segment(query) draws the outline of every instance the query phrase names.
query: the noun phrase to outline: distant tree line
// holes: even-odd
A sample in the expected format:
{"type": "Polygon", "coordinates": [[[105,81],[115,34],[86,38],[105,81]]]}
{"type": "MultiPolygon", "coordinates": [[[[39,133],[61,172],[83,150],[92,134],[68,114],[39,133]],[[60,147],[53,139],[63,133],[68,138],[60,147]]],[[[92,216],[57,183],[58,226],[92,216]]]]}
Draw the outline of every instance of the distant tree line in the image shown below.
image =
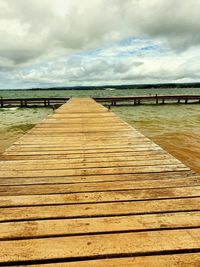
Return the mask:
{"type": "Polygon", "coordinates": [[[200,83],[161,83],[159,84],[143,84],[123,85],[114,85],[94,86],[69,86],[57,87],[41,88],[37,88],[17,89],[9,89],[12,90],[56,90],[97,90],[110,89],[108,88],[115,89],[162,89],[185,88],[200,88],[200,83]]]}

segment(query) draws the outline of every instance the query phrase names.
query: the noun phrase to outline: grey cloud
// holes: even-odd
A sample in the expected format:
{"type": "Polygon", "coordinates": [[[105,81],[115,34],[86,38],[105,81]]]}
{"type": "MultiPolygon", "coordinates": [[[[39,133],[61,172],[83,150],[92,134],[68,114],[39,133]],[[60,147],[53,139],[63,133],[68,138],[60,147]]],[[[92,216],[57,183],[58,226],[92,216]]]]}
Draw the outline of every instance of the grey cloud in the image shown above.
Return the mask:
{"type": "Polygon", "coordinates": [[[13,68],[13,64],[21,64],[27,61],[29,61],[42,54],[40,53],[42,52],[30,50],[25,50],[17,49],[14,51],[7,50],[5,49],[0,51],[6,60],[6,59],[10,60],[11,66],[9,67],[13,68]]]}
{"type": "Polygon", "coordinates": [[[194,45],[200,45],[200,38],[199,25],[200,27],[199,14],[200,2],[195,0],[185,1],[177,0],[159,1],[161,0],[148,1],[151,3],[148,5],[146,0],[142,0],[138,2],[142,5],[141,19],[140,30],[150,36],[155,37],[162,37],[167,39],[171,46],[177,50],[182,50],[194,45]],[[144,7],[147,6],[148,10],[144,7]]]}
{"type": "Polygon", "coordinates": [[[76,50],[84,50],[97,47],[104,43],[117,40],[131,36],[144,35],[166,39],[176,50],[185,49],[191,46],[199,45],[200,41],[200,36],[199,29],[200,23],[199,16],[200,2],[193,0],[188,1],[174,0],[108,0],[47,0],[0,0],[0,56],[5,57],[13,61],[17,65],[28,62],[31,63],[35,60],[40,60],[51,57],[72,52],[76,50]]]}
{"type": "Polygon", "coordinates": [[[200,2],[193,0],[187,1],[173,0],[74,0],[0,0],[0,88],[9,81],[12,86],[23,87],[31,87],[55,85],[82,85],[102,83],[106,84],[115,83],[130,83],[192,80],[197,81],[200,76],[199,52],[200,36],[199,30],[200,24],[199,16],[200,2]],[[159,54],[151,52],[147,54],[138,47],[132,47],[139,52],[128,55],[132,48],[118,45],[107,48],[103,48],[97,53],[67,56],[74,53],[95,49],[105,44],[133,36],[137,37],[148,36],[156,44],[163,40],[159,54]],[[168,43],[173,50],[168,49],[168,43]]]}

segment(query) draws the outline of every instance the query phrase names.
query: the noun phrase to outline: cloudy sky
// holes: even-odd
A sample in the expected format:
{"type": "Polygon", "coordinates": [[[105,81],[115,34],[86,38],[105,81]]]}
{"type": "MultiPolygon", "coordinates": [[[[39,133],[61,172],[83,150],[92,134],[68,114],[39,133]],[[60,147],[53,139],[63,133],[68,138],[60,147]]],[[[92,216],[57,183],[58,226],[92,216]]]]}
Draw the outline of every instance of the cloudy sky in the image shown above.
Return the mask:
{"type": "Polygon", "coordinates": [[[0,0],[0,89],[58,86],[93,85],[118,84],[132,84],[170,82],[191,82],[200,81],[200,0],[180,0],[0,0]]]}

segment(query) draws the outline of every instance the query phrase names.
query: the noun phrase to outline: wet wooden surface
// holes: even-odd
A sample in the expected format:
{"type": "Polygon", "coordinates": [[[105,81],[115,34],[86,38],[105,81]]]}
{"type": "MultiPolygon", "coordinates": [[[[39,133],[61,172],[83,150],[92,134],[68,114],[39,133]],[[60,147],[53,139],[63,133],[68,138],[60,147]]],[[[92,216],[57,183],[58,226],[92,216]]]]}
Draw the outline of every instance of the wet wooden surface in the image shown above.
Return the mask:
{"type": "Polygon", "coordinates": [[[200,180],[198,175],[115,115],[104,107],[89,98],[73,98],[38,125],[32,129],[1,156],[0,169],[0,266],[76,266],[80,267],[125,266],[200,266],[200,180]]]}

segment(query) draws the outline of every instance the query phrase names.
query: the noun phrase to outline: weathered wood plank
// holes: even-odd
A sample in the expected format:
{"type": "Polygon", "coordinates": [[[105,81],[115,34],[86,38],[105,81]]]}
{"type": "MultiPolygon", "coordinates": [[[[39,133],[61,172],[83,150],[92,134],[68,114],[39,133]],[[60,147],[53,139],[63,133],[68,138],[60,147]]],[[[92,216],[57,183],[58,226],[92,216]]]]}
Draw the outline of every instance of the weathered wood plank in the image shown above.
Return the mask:
{"type": "Polygon", "coordinates": [[[147,150],[152,149],[160,149],[157,145],[153,144],[137,144],[135,145],[129,145],[113,146],[105,145],[103,148],[102,146],[100,147],[97,146],[96,148],[92,147],[85,148],[84,145],[79,147],[71,147],[67,148],[60,145],[47,147],[40,145],[42,146],[22,146],[24,145],[18,146],[13,146],[11,150],[10,148],[10,151],[15,151],[16,149],[19,154],[22,150],[25,153],[31,151],[29,152],[38,151],[42,151],[40,152],[47,151],[69,151],[73,153],[73,151],[86,151],[94,153],[103,152],[107,151],[105,150],[111,150],[109,151],[116,150],[120,150],[122,149],[126,151],[126,149],[130,150],[131,149],[133,151],[139,149],[147,150]]]}
{"type": "Polygon", "coordinates": [[[152,252],[163,253],[167,251],[171,251],[194,250],[200,246],[200,229],[192,229],[188,230],[178,230],[156,231],[150,232],[130,233],[95,235],[76,237],[66,237],[50,238],[26,240],[16,240],[14,247],[12,241],[5,241],[0,243],[0,258],[3,263],[12,262],[34,261],[52,259],[64,259],[88,257],[104,256],[129,255],[147,254],[152,252]]]}
{"type": "Polygon", "coordinates": [[[67,154],[71,156],[74,154],[79,154],[87,152],[89,154],[108,153],[128,152],[132,152],[153,151],[159,151],[162,149],[156,146],[152,146],[154,147],[138,147],[132,148],[128,147],[120,148],[115,148],[109,149],[111,148],[105,149],[98,149],[100,150],[94,149],[96,150],[92,149],[88,150],[83,148],[84,149],[78,149],[70,150],[70,151],[66,148],[65,147],[61,149],[53,150],[50,149],[46,151],[42,151],[39,149],[28,151],[20,151],[12,149],[8,150],[7,151],[7,155],[11,154],[12,155],[38,155],[42,154],[45,155],[57,154],[62,155],[62,154],[66,155],[67,154]]]}
{"type": "Polygon", "coordinates": [[[0,155],[1,160],[39,160],[44,159],[42,160],[51,159],[58,159],[56,160],[63,159],[88,159],[103,158],[122,157],[120,156],[125,157],[133,156],[138,157],[143,156],[166,155],[166,154],[163,150],[155,151],[151,150],[145,151],[135,151],[115,152],[110,152],[108,149],[107,153],[97,153],[99,154],[83,152],[70,154],[70,153],[61,154],[57,153],[50,155],[49,154],[43,155],[34,154],[32,155],[18,155],[16,152],[14,156],[12,153],[8,154],[9,150],[4,155],[0,155]]]}
{"type": "Polygon", "coordinates": [[[155,164],[160,162],[165,163],[173,162],[174,163],[180,162],[174,158],[169,157],[169,156],[165,154],[153,155],[155,154],[151,155],[144,155],[132,156],[132,155],[128,157],[122,156],[107,157],[79,158],[75,158],[77,159],[69,158],[60,158],[59,160],[47,158],[44,162],[40,163],[42,162],[36,158],[35,160],[17,160],[11,156],[11,157],[10,161],[8,158],[4,158],[4,161],[0,161],[0,168],[9,168],[21,166],[25,168],[28,165],[30,169],[33,166],[40,166],[40,165],[44,166],[44,168],[47,166],[52,166],[52,164],[57,164],[58,166],[62,165],[69,166],[68,164],[74,165],[75,164],[86,163],[84,164],[91,163],[103,163],[107,162],[108,164],[113,162],[117,162],[122,164],[122,162],[130,162],[138,164],[141,163],[141,164],[147,162],[155,162],[155,164]]]}
{"type": "Polygon", "coordinates": [[[71,183],[61,184],[44,184],[43,186],[39,185],[19,185],[1,186],[0,191],[0,195],[11,195],[42,194],[65,193],[89,192],[113,191],[122,190],[136,190],[145,189],[160,188],[183,187],[192,185],[195,186],[200,186],[200,178],[190,178],[186,178],[168,179],[163,179],[162,182],[159,180],[154,180],[148,181],[150,180],[136,181],[115,181],[103,183],[83,183],[75,184],[71,183]]]}
{"type": "Polygon", "coordinates": [[[97,233],[127,232],[140,231],[144,231],[164,229],[176,229],[196,227],[200,227],[200,211],[198,212],[167,213],[155,214],[150,214],[134,216],[112,217],[88,218],[76,219],[44,220],[20,222],[0,223],[0,240],[39,238],[43,237],[75,235],[97,233]]]}
{"type": "MultiPolygon", "coordinates": [[[[32,171],[1,171],[0,176],[0,177],[4,178],[13,177],[17,178],[20,177],[33,177],[31,178],[38,177],[49,177],[53,176],[56,177],[78,175],[88,175],[109,174],[116,174],[120,175],[121,174],[142,173],[166,172],[183,171],[189,170],[189,168],[185,167],[181,164],[182,165],[168,165],[140,166],[131,167],[101,168],[92,168],[86,169],[88,168],[78,169],[69,169],[64,170],[60,169],[56,170],[32,171]]],[[[195,182],[196,184],[196,179],[195,182]]]]}
{"type": "Polygon", "coordinates": [[[200,186],[192,187],[194,186],[188,186],[190,187],[185,187],[150,189],[133,190],[129,190],[123,191],[123,190],[112,192],[113,191],[101,192],[74,193],[72,194],[59,194],[57,193],[48,195],[48,194],[35,195],[31,194],[32,195],[16,196],[0,196],[0,206],[3,207],[17,206],[48,205],[61,204],[84,203],[92,203],[96,202],[101,203],[106,202],[129,201],[147,200],[164,199],[183,198],[200,197],[200,186]]]}
{"type": "MultiPolygon", "coordinates": [[[[200,253],[190,253],[189,254],[185,254],[163,255],[159,255],[140,257],[127,257],[119,258],[105,259],[101,260],[101,259],[81,261],[75,262],[65,262],[49,264],[45,264],[46,267],[81,267],[100,267],[104,266],[109,267],[142,267],[157,267],[155,266],[164,267],[170,267],[174,266],[179,267],[189,267],[187,266],[195,267],[199,267],[200,265],[200,253]]],[[[42,267],[45,265],[36,264],[38,265],[30,265],[33,267],[42,267]]],[[[23,266],[25,265],[21,265],[19,266],[23,266]]]]}
{"type": "Polygon", "coordinates": [[[77,162],[69,163],[65,162],[63,163],[60,161],[56,163],[57,162],[49,162],[51,163],[46,162],[42,163],[34,164],[30,161],[29,164],[22,165],[21,162],[14,162],[16,163],[11,162],[7,162],[7,164],[4,163],[4,165],[0,163],[0,170],[3,171],[16,171],[20,170],[27,171],[31,171],[36,169],[39,170],[53,170],[70,169],[101,168],[120,167],[153,166],[163,166],[168,165],[166,166],[174,165],[183,166],[185,169],[185,165],[184,165],[177,160],[173,159],[166,159],[162,160],[158,159],[156,160],[134,161],[129,161],[129,160],[121,162],[119,161],[113,161],[103,162],[99,160],[98,162],[90,163],[82,162],[84,163],[75,163],[77,162]]]}
{"type": "MultiPolygon", "coordinates": [[[[73,183],[71,184],[82,183],[96,183],[94,182],[103,183],[112,182],[127,181],[131,181],[154,180],[158,180],[162,183],[163,178],[164,179],[172,179],[174,180],[178,178],[187,178],[191,177],[194,179],[195,177],[193,172],[189,171],[181,171],[177,172],[166,172],[162,173],[162,177],[161,178],[161,173],[147,173],[131,174],[109,175],[89,175],[77,176],[53,177],[55,176],[49,177],[19,178],[12,177],[8,178],[0,178],[0,185],[11,185],[40,184],[60,184],[60,183],[64,184],[64,183],[68,184],[73,183]]],[[[197,178],[198,180],[198,175],[197,178]]]]}
{"type": "MultiPolygon", "coordinates": [[[[138,214],[159,213],[174,212],[189,211],[193,211],[200,210],[200,198],[189,198],[185,199],[155,200],[148,201],[132,202],[118,202],[110,203],[76,204],[76,206],[72,205],[64,205],[42,206],[25,207],[9,208],[1,208],[0,211],[1,216],[0,221],[34,220],[40,219],[65,218],[97,217],[104,216],[134,215],[138,214]]],[[[77,200],[73,201],[77,203],[77,200]]],[[[95,200],[98,202],[98,199],[95,200]]]]}

